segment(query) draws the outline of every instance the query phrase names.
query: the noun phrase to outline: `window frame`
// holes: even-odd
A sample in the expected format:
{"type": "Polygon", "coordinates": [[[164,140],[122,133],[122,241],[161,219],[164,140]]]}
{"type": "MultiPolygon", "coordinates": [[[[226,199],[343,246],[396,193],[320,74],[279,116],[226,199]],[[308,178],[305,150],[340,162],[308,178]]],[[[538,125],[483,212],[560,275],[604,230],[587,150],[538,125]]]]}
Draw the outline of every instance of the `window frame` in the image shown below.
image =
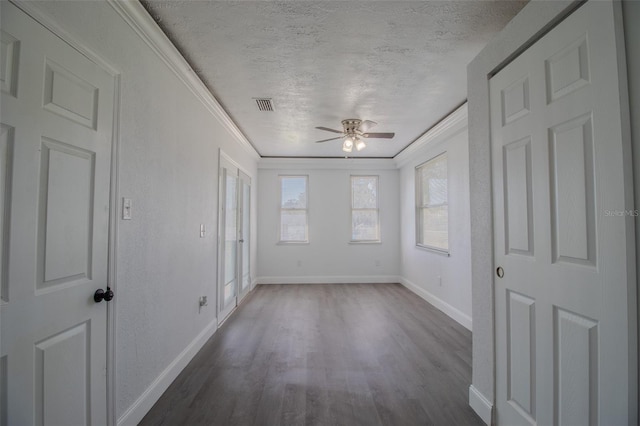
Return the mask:
{"type": "Polygon", "coordinates": [[[416,247],[440,254],[450,256],[450,237],[448,192],[449,194],[449,170],[448,151],[445,150],[431,157],[427,160],[421,163],[415,167],[415,218],[416,224],[415,235],[416,247]],[[422,171],[431,163],[445,156],[447,176],[446,178],[447,184],[447,197],[446,202],[434,204],[428,204],[423,200],[422,181],[422,171]],[[443,248],[428,243],[424,241],[423,216],[424,211],[434,208],[438,208],[447,206],[447,247],[443,248]]]}
{"type": "Polygon", "coordinates": [[[278,219],[278,229],[277,244],[287,245],[290,244],[309,244],[309,175],[278,175],[278,219]],[[283,202],[282,196],[283,194],[282,190],[283,180],[289,178],[304,178],[305,184],[305,208],[285,208],[282,206],[283,202]],[[304,211],[305,221],[305,240],[282,240],[282,215],[283,211],[304,211]]]}
{"type": "Polygon", "coordinates": [[[381,238],[380,217],[380,179],[379,175],[350,175],[350,237],[349,244],[380,244],[382,240],[381,238]],[[375,178],[376,192],[376,208],[354,208],[354,178],[375,178]],[[376,239],[354,239],[353,218],[354,211],[374,211],[376,214],[376,239]]]}

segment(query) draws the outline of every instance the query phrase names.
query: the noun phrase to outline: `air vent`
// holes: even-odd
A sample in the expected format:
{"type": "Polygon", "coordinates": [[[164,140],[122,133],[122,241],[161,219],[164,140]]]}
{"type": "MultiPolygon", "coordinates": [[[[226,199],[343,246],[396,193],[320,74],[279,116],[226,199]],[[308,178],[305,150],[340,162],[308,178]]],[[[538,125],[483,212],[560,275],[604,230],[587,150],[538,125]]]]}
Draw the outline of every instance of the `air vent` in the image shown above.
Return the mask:
{"type": "Polygon", "coordinates": [[[258,107],[259,111],[274,111],[273,105],[271,99],[269,98],[254,98],[258,107]]]}

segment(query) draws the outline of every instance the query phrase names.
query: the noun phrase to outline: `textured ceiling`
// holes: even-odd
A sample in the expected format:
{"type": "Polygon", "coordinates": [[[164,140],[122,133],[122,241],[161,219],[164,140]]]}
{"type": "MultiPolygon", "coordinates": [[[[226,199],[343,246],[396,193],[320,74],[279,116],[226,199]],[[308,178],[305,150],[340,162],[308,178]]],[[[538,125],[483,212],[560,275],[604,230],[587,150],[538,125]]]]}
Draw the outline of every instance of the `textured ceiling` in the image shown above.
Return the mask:
{"type": "Polygon", "coordinates": [[[379,122],[372,132],[396,132],[394,139],[367,139],[367,148],[349,157],[393,157],[466,100],[466,66],[482,48],[525,5],[525,1],[256,1],[147,0],[143,4],[260,154],[267,157],[343,157],[340,140],[319,144],[313,142],[339,135],[315,129],[317,125],[341,130],[340,121],[348,117],[379,122]],[[272,98],[275,112],[260,112],[253,98],[272,98]]]}

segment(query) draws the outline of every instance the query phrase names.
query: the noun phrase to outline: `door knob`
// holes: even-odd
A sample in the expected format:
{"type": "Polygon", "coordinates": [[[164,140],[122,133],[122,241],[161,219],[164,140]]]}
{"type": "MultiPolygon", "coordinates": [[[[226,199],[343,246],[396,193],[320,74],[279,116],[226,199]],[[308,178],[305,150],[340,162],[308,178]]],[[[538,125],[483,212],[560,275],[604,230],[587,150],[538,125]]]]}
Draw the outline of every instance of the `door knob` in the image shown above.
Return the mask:
{"type": "Polygon", "coordinates": [[[244,243],[244,239],[240,239],[239,241],[240,243],[244,243]]]}
{"type": "Polygon", "coordinates": [[[504,276],[504,269],[500,266],[496,269],[496,273],[499,278],[503,278],[504,276]]]}
{"type": "Polygon", "coordinates": [[[108,302],[112,300],[114,296],[114,292],[109,288],[111,287],[107,287],[105,291],[101,289],[96,290],[93,297],[95,302],[99,303],[103,300],[107,301],[108,302]]]}

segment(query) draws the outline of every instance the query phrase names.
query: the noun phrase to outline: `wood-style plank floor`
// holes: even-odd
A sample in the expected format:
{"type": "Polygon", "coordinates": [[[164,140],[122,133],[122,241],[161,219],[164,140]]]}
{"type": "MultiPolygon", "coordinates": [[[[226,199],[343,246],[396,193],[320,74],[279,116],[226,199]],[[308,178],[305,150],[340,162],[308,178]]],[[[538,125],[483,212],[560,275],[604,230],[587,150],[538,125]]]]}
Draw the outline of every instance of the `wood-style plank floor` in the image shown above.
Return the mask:
{"type": "Polygon", "coordinates": [[[143,419],[142,425],[386,425],[485,425],[468,405],[468,389],[471,378],[471,333],[414,294],[398,284],[364,284],[308,285],[260,285],[204,346],[143,419]]]}

